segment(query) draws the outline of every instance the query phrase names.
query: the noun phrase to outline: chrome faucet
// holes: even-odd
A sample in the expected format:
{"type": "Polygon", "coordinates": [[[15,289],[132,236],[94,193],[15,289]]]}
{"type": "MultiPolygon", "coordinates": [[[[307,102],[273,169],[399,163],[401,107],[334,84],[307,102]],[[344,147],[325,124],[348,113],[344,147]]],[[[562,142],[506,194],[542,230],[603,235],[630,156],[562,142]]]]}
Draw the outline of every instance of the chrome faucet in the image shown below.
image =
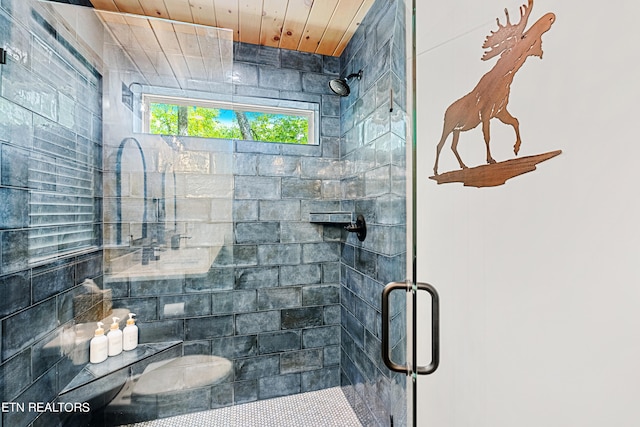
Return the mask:
{"type": "Polygon", "coordinates": [[[193,237],[179,234],[173,234],[171,238],[171,249],[176,250],[180,248],[182,238],[183,239],[190,239],[193,237]]]}
{"type": "Polygon", "coordinates": [[[141,239],[139,240],[142,251],[142,265],[148,265],[150,261],[160,261],[160,252],[166,250],[154,239],[149,242],[149,239],[141,239]]]}
{"type": "Polygon", "coordinates": [[[153,247],[146,245],[142,247],[142,265],[148,265],[150,260],[154,258],[154,252],[155,252],[153,247]]]}
{"type": "Polygon", "coordinates": [[[143,166],[143,197],[142,234],[142,239],[147,239],[147,225],[148,221],[147,214],[147,186],[147,168],[144,153],[138,140],[132,137],[126,137],[121,142],[117,152],[116,161],[116,244],[122,244],[122,184],[121,180],[122,170],[122,159],[125,145],[129,142],[133,143],[138,148],[143,166]]]}

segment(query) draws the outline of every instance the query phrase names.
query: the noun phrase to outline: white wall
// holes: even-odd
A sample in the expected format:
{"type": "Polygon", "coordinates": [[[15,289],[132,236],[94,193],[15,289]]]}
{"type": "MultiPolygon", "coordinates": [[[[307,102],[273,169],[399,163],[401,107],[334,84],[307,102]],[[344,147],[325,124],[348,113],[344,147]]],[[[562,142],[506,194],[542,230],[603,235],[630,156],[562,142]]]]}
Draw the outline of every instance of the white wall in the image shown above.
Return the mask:
{"type": "MultiPolygon", "coordinates": [[[[442,358],[440,370],[420,382],[419,425],[451,427],[464,426],[640,426],[640,406],[635,403],[640,391],[640,274],[637,268],[640,257],[640,208],[635,170],[640,154],[637,133],[640,63],[640,30],[636,24],[640,4],[621,1],[595,2],[535,0],[529,25],[548,11],[558,17],[550,31],[543,36],[543,60],[531,56],[515,77],[508,110],[520,120],[522,143],[520,157],[560,149],[562,155],[539,165],[537,171],[509,180],[503,187],[477,189],[455,184],[438,185],[430,179],[445,110],[452,102],[469,92],[496,60],[481,62],[483,38],[496,28],[496,16],[504,23],[504,6],[509,8],[513,22],[518,20],[517,7],[525,1],[501,0],[457,0],[449,2],[418,2],[417,17],[418,115],[419,279],[434,284],[440,291],[442,303],[442,358]]],[[[481,127],[461,134],[459,152],[469,167],[483,164],[485,156],[481,127]]],[[[493,157],[498,161],[513,158],[514,130],[494,119],[491,124],[493,157]]],[[[448,138],[441,155],[440,172],[458,169],[448,138]]]]}

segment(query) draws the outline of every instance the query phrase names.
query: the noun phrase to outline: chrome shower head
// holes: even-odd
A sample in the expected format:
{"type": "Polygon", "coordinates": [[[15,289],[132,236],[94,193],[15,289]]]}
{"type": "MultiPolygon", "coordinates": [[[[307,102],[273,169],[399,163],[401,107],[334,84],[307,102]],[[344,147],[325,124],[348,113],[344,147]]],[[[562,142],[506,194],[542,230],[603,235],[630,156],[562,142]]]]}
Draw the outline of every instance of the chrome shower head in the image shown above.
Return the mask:
{"type": "Polygon", "coordinates": [[[329,86],[332,91],[338,95],[345,97],[350,94],[350,88],[347,81],[355,77],[359,80],[362,78],[362,70],[358,70],[360,72],[351,74],[345,78],[333,79],[329,81],[329,86]]]}

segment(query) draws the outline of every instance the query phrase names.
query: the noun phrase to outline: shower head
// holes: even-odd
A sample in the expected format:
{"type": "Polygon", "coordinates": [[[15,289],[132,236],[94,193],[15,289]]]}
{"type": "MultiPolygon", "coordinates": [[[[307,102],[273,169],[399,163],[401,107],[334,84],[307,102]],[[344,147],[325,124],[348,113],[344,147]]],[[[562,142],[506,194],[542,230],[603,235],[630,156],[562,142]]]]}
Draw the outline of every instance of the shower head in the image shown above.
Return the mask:
{"type": "Polygon", "coordinates": [[[359,81],[362,77],[362,70],[359,70],[358,73],[354,73],[344,78],[333,79],[329,81],[329,86],[332,91],[338,95],[345,97],[350,94],[350,88],[347,82],[356,76],[359,81]]]}
{"type": "Polygon", "coordinates": [[[330,80],[329,85],[330,89],[336,94],[345,97],[350,94],[350,89],[346,80],[341,78],[337,78],[339,79],[334,79],[330,80]]]}

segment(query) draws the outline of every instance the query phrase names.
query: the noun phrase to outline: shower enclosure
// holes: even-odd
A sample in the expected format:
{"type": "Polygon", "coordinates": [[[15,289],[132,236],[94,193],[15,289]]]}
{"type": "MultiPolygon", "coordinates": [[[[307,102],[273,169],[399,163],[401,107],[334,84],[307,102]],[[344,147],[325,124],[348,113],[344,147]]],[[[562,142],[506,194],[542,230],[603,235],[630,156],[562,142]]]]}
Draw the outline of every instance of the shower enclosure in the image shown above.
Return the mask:
{"type": "MultiPolygon", "coordinates": [[[[310,210],[339,211],[338,200],[316,200],[323,195],[320,183],[340,180],[339,159],[317,160],[320,145],[288,147],[263,142],[189,136],[189,127],[167,135],[151,135],[151,118],[149,96],[159,104],[175,102],[195,111],[195,104],[212,101],[231,105],[256,103],[256,97],[234,94],[234,81],[250,77],[233,69],[233,48],[231,31],[137,17],[99,13],[115,43],[107,45],[109,70],[105,80],[108,108],[104,108],[105,172],[105,287],[112,291],[114,308],[130,310],[138,314],[141,342],[177,342],[180,349],[170,358],[147,365],[138,378],[132,378],[105,409],[105,420],[119,423],[144,420],[340,385],[340,230],[324,232],[322,225],[308,222],[310,210]],[[166,385],[167,377],[181,380],[166,385]]],[[[296,99],[270,98],[262,101],[278,108],[313,104],[296,99]]]]}
{"type": "MultiPolygon", "coordinates": [[[[28,46],[28,41],[49,45],[50,54],[71,68],[94,74],[98,107],[90,124],[96,143],[91,158],[100,164],[95,170],[93,246],[68,260],[33,262],[0,273],[36,277],[44,270],[57,286],[40,300],[3,312],[3,332],[34,316],[43,317],[50,305],[67,308],[58,325],[37,321],[35,341],[22,341],[11,332],[4,332],[2,360],[6,399],[25,403],[41,395],[44,371],[51,391],[38,399],[69,404],[88,402],[90,412],[11,414],[2,416],[7,425],[26,425],[33,421],[117,425],[340,386],[365,425],[408,425],[406,376],[389,371],[381,356],[383,322],[380,296],[385,283],[406,277],[406,138],[405,3],[376,1],[340,58],[234,42],[230,30],[45,2],[3,1],[1,12],[13,46],[28,46]],[[200,107],[217,111],[219,122],[226,120],[224,109],[234,110],[239,118],[255,107],[280,116],[296,112],[307,120],[309,135],[305,144],[264,142],[247,134],[226,137],[194,136],[190,129],[198,126],[200,107]],[[129,313],[136,313],[140,346],[99,365],[88,364],[88,345],[97,321],[118,317],[122,328],[129,313]],[[7,369],[41,361],[42,349],[53,341],[67,342],[25,383],[16,384],[7,369]],[[159,105],[174,106],[178,117],[173,131],[157,131],[162,117],[151,113],[159,105]],[[349,79],[350,95],[342,98],[331,91],[328,82],[360,69],[359,79],[349,79]],[[345,227],[360,231],[366,221],[366,233],[350,233],[345,227]],[[188,111],[196,112],[186,121],[179,118],[188,111]]],[[[389,307],[389,349],[394,362],[406,363],[405,296],[392,295],[389,307]]],[[[1,66],[4,97],[12,86],[6,80],[16,66],[13,59],[1,66]]],[[[83,96],[81,91],[68,103],[81,126],[84,111],[71,103],[83,96]]],[[[15,109],[25,109],[24,102],[16,97],[1,101],[15,109]]],[[[8,159],[11,140],[1,152],[8,159]]],[[[59,114],[58,125],[71,127],[59,114]]]]}
{"type": "MultiPolygon", "coordinates": [[[[238,42],[227,30],[33,0],[0,0],[0,424],[4,426],[113,425],[211,409],[337,386],[366,426],[416,425],[416,406],[423,423],[451,426],[564,426],[639,425],[635,401],[638,379],[637,250],[639,205],[633,200],[636,145],[628,143],[636,108],[633,83],[638,67],[623,54],[635,51],[637,5],[627,1],[616,19],[601,19],[614,10],[608,2],[578,8],[570,2],[535,1],[545,46],[524,25],[507,23],[502,11],[525,21],[534,1],[438,2],[362,0],[370,9],[349,24],[358,29],[338,57],[238,42]],[[438,178],[430,174],[447,106],[481,79],[488,69],[478,53],[487,35],[504,40],[487,48],[498,63],[498,48],[528,45],[533,56],[514,81],[511,103],[522,122],[522,155],[564,151],[561,155],[501,186],[480,189],[430,180],[466,175],[453,153],[441,154],[438,178]],[[122,319],[137,313],[140,345],[100,364],[89,364],[89,343],[98,320],[122,319]],[[248,124],[256,110],[293,118],[288,143],[263,141],[248,124]],[[244,124],[225,136],[197,136],[190,132],[214,109],[220,122],[234,110],[244,124]],[[441,290],[442,331],[437,330],[436,293],[422,312],[425,328],[415,328],[413,312],[418,291],[434,289],[426,285],[406,286],[420,277],[441,290]],[[442,364],[415,394],[417,373],[435,370],[439,347],[427,344],[442,333],[442,364]],[[148,113],[159,105],[175,106],[178,118],[171,126],[148,113]],[[625,49],[612,49],[607,33],[621,34],[625,49]],[[413,22],[419,22],[419,36],[411,35],[413,22]],[[418,351],[410,343],[422,337],[418,351]],[[585,118],[601,118],[594,126],[585,118]]],[[[81,3],[136,8],[138,13],[183,4],[172,12],[237,3],[220,0],[94,0],[81,3]]],[[[480,128],[465,133],[459,154],[471,167],[487,159],[480,128]]],[[[513,128],[496,123],[491,130],[495,160],[513,160],[513,128]]],[[[345,9],[358,1],[290,1],[290,5],[337,8],[326,13],[342,23],[345,9]]]]}
{"type": "MultiPolygon", "coordinates": [[[[367,304],[357,302],[358,286],[367,286],[356,266],[378,269],[379,261],[363,259],[366,245],[343,231],[344,222],[314,221],[314,215],[338,212],[348,215],[347,223],[355,222],[355,213],[368,215],[379,240],[385,219],[374,201],[344,200],[344,162],[332,151],[340,134],[329,126],[339,118],[338,102],[325,88],[340,64],[333,58],[313,58],[323,63],[320,75],[302,75],[303,83],[294,95],[296,81],[276,83],[268,78],[275,64],[257,64],[257,83],[245,59],[257,48],[233,44],[231,31],[138,18],[100,14],[115,42],[107,79],[109,107],[104,109],[105,171],[105,287],[112,291],[114,308],[132,310],[138,317],[142,342],[181,341],[182,354],[164,367],[186,365],[186,380],[177,387],[140,387],[154,371],[147,369],[107,407],[106,413],[122,422],[229,405],[341,385],[341,367],[350,377],[358,369],[384,369],[362,359],[358,345],[379,363],[379,286],[372,283],[362,296],[367,304]],[[289,145],[232,139],[200,138],[183,135],[150,135],[147,96],[191,102],[212,101],[241,105],[260,103],[281,108],[304,107],[315,113],[320,144],[289,145]],[[264,100],[237,89],[257,84],[262,89],[268,87],[273,95],[264,100]],[[202,381],[203,373],[223,370],[210,381],[202,381]],[[351,330],[340,325],[345,321],[358,325],[351,330]],[[119,400],[131,402],[129,408],[118,404],[119,400]],[[321,88],[304,82],[313,78],[321,88]]],[[[403,261],[404,240],[384,242],[395,257],[379,257],[390,265],[403,261]]],[[[396,215],[403,199],[389,190],[369,189],[369,194],[382,196],[396,215]]],[[[382,382],[394,400],[403,395],[403,380],[382,382]]],[[[391,123],[388,106],[381,106],[378,117],[391,123]]],[[[395,313],[394,328],[401,328],[404,317],[395,313]]],[[[393,347],[400,350],[403,342],[395,333],[393,347]]],[[[383,147],[378,155],[392,157],[388,147],[383,147]]],[[[389,147],[401,150],[400,141],[389,141],[389,147]]],[[[405,415],[394,409],[396,421],[401,423],[405,415]]],[[[285,78],[293,74],[281,65],[280,71],[285,78]]],[[[366,164],[356,157],[352,165],[360,167],[366,164]]],[[[391,173],[390,166],[378,172],[391,173]]]]}

